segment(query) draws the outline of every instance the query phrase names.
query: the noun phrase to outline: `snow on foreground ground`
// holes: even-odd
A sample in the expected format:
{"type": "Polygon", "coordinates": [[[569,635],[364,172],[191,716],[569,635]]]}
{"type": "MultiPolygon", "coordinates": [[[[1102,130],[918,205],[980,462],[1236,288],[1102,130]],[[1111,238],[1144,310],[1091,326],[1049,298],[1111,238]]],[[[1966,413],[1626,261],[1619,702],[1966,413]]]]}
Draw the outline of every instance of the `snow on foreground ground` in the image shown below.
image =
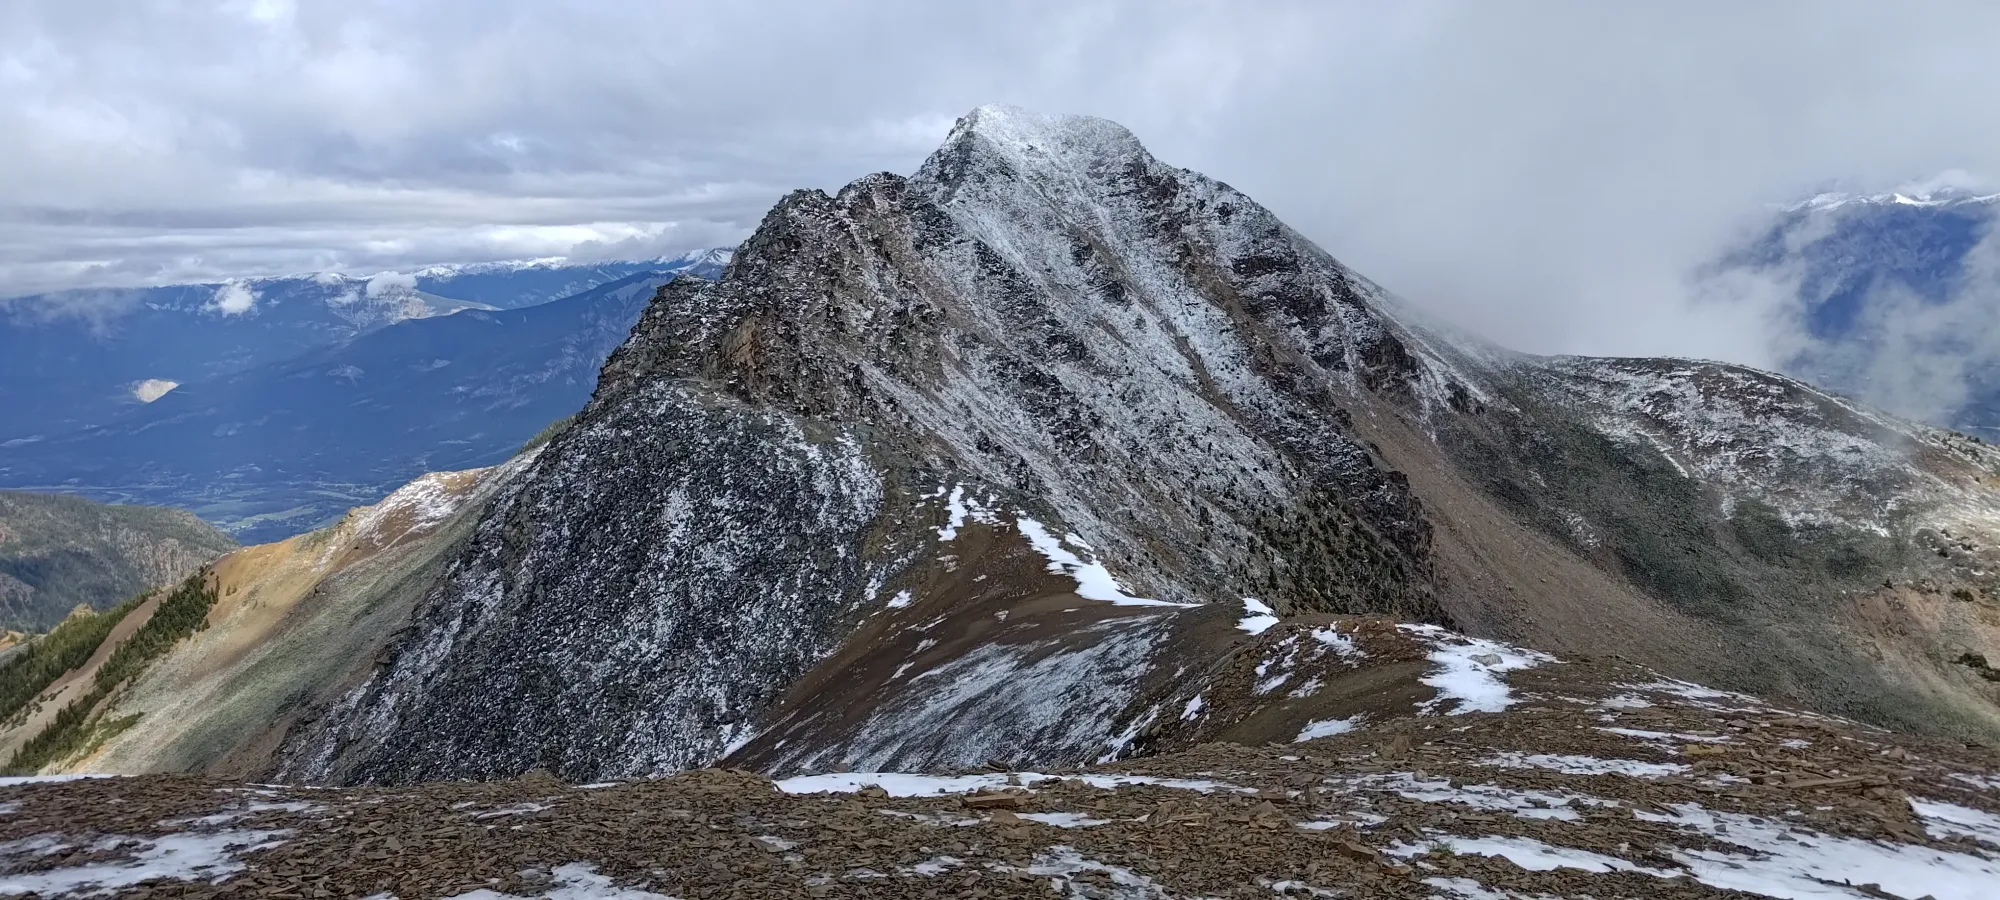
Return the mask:
{"type": "MultiPolygon", "coordinates": [[[[0,896],[313,896],[468,900],[823,896],[1153,898],[1284,896],[1430,898],[1735,897],[1978,900],[2000,896],[2000,753],[1906,737],[1655,676],[1624,664],[1569,663],[1487,642],[1409,629],[1427,644],[1422,679],[1440,694],[1403,719],[1358,717],[1300,740],[1252,747],[1217,742],[1098,766],[926,774],[839,772],[772,780],[739,770],[706,770],[613,784],[569,785],[539,774],[504,782],[327,789],[251,785],[180,776],[12,781],[0,785],[0,896]]],[[[1327,652],[1364,659],[1369,651],[1333,639],[1327,652]]]]}

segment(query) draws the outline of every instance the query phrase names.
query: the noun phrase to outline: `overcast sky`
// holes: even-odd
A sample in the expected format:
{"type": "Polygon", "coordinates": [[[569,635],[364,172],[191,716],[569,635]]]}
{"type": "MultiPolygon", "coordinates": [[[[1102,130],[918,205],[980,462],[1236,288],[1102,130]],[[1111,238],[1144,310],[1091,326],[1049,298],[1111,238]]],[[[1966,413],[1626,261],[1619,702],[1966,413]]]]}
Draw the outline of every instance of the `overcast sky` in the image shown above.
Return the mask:
{"type": "Polygon", "coordinates": [[[833,188],[871,170],[911,171],[962,112],[987,101],[1106,116],[1130,126],[1160,157],[1234,183],[1361,272],[1445,316],[1521,349],[1622,354],[1682,353],[1769,364],[1774,340],[1759,285],[1737,285],[1749,298],[1704,297],[1685,276],[1780,202],[1835,179],[1881,189],[1955,170],[1978,180],[2000,169],[2000,3],[1804,3],[1248,2],[674,2],[666,0],[9,0],[0,5],[0,296],[57,288],[331,270],[361,273],[439,262],[544,256],[651,256],[740,240],[781,193],[795,187],[833,188]]]}

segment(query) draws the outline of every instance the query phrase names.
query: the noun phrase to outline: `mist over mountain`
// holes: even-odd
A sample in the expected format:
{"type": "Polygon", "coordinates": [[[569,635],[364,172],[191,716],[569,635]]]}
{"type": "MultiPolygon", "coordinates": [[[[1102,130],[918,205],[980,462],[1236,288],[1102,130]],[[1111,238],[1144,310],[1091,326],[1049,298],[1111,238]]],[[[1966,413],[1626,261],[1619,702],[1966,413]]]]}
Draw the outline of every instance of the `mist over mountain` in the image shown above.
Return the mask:
{"type": "Polygon", "coordinates": [[[1870,194],[1824,193],[1780,211],[1773,225],[1751,244],[1725,256],[1710,276],[1750,275],[1768,282],[1777,298],[1778,363],[1789,373],[1899,414],[1993,438],[2000,438],[2000,247],[1993,230],[2000,194],[1944,188],[1870,194]]]}

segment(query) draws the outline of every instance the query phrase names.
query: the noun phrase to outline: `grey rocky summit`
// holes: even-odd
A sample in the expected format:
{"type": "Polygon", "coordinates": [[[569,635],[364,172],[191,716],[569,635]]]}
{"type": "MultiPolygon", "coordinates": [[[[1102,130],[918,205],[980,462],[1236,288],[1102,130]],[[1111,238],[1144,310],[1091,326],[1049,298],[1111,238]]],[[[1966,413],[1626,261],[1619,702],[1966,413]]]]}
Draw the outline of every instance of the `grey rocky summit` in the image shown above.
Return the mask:
{"type": "Polygon", "coordinates": [[[1684,360],[1543,359],[1512,354],[1434,326],[1225,184],[1157,161],[1119,125],[986,106],[969,114],[913,176],[868,175],[833,195],[803,190],[781,200],[717,281],[683,278],[663,287],[604,370],[587,409],[504,489],[372,675],[288,738],[278,775],[339,783],[506,777],[541,768],[576,781],[668,772],[723,760],[780,772],[855,766],[1060,765],[1137,752],[1167,701],[1227,668],[1213,641],[1251,598],[1283,615],[1376,613],[1518,640],[1565,654],[1622,654],[1680,676],[1787,694],[1829,710],[1940,733],[2000,735],[2000,708],[1977,673],[1937,661],[1959,644],[1999,651],[1976,625],[1997,597],[1987,535],[2000,528],[2000,455],[1981,445],[1888,418],[1773,375],[1684,360]],[[1880,599],[1941,605],[1939,633],[1877,641],[1867,604],[1880,599]]]}

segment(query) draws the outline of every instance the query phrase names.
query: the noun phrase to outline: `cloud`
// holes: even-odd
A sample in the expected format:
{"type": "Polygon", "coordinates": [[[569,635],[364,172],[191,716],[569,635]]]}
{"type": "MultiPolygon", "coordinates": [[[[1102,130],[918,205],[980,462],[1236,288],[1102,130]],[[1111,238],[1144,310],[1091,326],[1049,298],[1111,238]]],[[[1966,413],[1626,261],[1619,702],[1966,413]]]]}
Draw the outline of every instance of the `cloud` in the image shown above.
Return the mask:
{"type": "Polygon", "coordinates": [[[1802,323],[1785,331],[1799,338],[1784,349],[1806,374],[1853,384],[1860,400],[1912,418],[1939,423],[1967,422],[1989,429],[2000,427],[2000,409],[1979,408],[2000,394],[2000,231],[1989,224],[1984,234],[1963,259],[1963,272],[1941,296],[1924,296],[1898,280],[1883,279],[1869,288],[1859,306],[1860,315],[1850,328],[1852,338],[1818,339],[1802,323]]]}
{"type": "Polygon", "coordinates": [[[81,322],[94,333],[107,334],[123,316],[136,308],[142,299],[139,292],[127,289],[84,289],[13,298],[0,298],[0,311],[15,321],[33,325],[44,325],[72,319],[81,322]]]}
{"type": "Polygon", "coordinates": [[[528,0],[436,0],[392,4],[259,0],[201,6],[118,0],[14,0],[0,8],[0,294],[301,272],[405,270],[440,262],[562,255],[661,255],[740,240],[787,189],[836,186],[872,170],[912,171],[958,114],[987,101],[1101,115],[1130,125],[1161,157],[1239,186],[1355,268],[1438,313],[1513,346],[1542,352],[1679,353],[1773,365],[1795,325],[1767,300],[1782,284],[1707,285],[1691,273],[1766,224],[1767,208],[1843,178],[1890,187],[1956,170],[1978,179],[2000,173],[1999,57],[2000,7],[1980,0],[1894,5],[1857,1],[1733,4],[1072,0],[953,5],[901,0],[719,4],[651,0],[554,5],[528,0]]]}
{"type": "Polygon", "coordinates": [[[231,281],[218,286],[212,299],[204,308],[228,316],[247,314],[252,310],[259,298],[257,293],[239,281],[231,281]]]}
{"type": "Polygon", "coordinates": [[[393,272],[384,272],[367,279],[365,293],[368,298],[375,298],[388,293],[400,291],[404,292],[416,290],[416,280],[413,275],[393,272]]]}

